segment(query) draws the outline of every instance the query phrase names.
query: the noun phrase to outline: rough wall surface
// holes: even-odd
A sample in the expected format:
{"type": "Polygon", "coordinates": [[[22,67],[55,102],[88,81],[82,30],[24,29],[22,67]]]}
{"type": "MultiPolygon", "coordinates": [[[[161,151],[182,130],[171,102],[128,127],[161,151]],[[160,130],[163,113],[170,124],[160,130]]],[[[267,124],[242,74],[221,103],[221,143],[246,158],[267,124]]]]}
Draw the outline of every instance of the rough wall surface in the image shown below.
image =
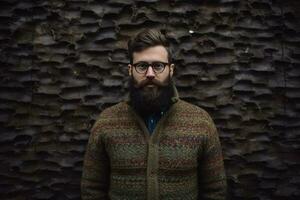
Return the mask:
{"type": "Polygon", "coordinates": [[[299,19],[300,3],[295,0],[208,0],[204,1],[110,0],[105,1],[95,0],[1,0],[0,5],[0,64],[0,162],[0,199],[30,200],[45,199],[63,200],[68,199],[80,199],[80,192],[79,188],[83,156],[90,129],[101,110],[124,99],[127,92],[127,64],[126,43],[130,36],[145,27],[158,27],[167,31],[173,45],[175,62],[177,67],[175,80],[182,98],[206,109],[213,117],[217,125],[223,146],[229,189],[229,199],[274,200],[293,200],[300,199],[300,142],[300,33],[299,19]]]}

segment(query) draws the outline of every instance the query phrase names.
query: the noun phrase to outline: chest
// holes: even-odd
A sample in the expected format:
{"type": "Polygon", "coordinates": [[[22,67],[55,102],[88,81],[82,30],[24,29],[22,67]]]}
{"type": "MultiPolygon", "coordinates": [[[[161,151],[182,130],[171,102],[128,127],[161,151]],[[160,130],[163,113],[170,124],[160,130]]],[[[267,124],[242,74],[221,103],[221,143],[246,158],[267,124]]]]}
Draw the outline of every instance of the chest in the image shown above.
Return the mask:
{"type": "Polygon", "coordinates": [[[184,169],[197,167],[199,155],[201,155],[203,147],[203,138],[201,135],[191,134],[175,131],[170,132],[166,131],[161,133],[155,144],[151,143],[151,137],[147,140],[140,131],[128,131],[126,132],[120,132],[107,135],[105,142],[106,151],[110,160],[110,164],[112,168],[146,168],[149,162],[149,157],[156,159],[152,162],[158,162],[159,168],[163,168],[184,169]]]}

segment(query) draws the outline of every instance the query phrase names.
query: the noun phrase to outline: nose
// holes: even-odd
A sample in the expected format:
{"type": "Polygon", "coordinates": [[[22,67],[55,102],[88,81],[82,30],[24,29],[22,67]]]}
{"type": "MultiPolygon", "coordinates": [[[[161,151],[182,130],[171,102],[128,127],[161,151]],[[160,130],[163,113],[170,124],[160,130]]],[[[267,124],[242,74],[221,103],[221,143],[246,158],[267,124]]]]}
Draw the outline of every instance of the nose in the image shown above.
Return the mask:
{"type": "Polygon", "coordinates": [[[146,71],[146,76],[148,79],[152,79],[155,78],[155,74],[153,70],[152,66],[149,66],[147,72],[146,71]]]}

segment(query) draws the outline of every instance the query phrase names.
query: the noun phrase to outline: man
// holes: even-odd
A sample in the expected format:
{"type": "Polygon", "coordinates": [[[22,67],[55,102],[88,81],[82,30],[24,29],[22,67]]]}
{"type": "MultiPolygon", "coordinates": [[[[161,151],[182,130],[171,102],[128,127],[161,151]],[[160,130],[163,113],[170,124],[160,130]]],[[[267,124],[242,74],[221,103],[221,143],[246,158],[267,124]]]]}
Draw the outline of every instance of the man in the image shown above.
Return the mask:
{"type": "Polygon", "coordinates": [[[130,97],[128,101],[122,102],[103,111],[95,123],[92,129],[85,155],[81,187],[83,200],[110,199],[114,200],[125,199],[131,200],[136,199],[160,200],[169,199],[195,199],[216,200],[225,199],[226,187],[226,180],[220,143],[215,125],[207,112],[200,108],[179,99],[177,92],[172,80],[174,69],[172,62],[169,44],[166,38],[160,31],[148,29],[138,34],[128,42],[128,47],[130,62],[128,69],[130,80],[130,97]]]}

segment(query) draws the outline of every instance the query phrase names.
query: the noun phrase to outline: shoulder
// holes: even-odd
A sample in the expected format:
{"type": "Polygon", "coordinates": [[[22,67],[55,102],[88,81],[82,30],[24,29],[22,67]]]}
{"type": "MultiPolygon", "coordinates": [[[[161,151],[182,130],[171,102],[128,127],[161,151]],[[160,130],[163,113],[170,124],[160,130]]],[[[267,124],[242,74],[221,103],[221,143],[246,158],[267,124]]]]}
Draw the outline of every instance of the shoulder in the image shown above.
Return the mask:
{"type": "Polygon", "coordinates": [[[126,102],[121,102],[113,106],[107,108],[102,111],[98,116],[92,128],[92,132],[96,131],[106,126],[108,126],[110,127],[118,123],[123,117],[123,119],[127,117],[128,117],[129,106],[128,105],[126,102]]]}
{"type": "Polygon", "coordinates": [[[179,100],[177,103],[177,113],[180,115],[187,115],[192,118],[195,118],[203,120],[210,122],[212,122],[212,119],[210,115],[205,109],[200,107],[196,105],[194,105],[190,103],[183,100],[179,100]]]}
{"type": "Polygon", "coordinates": [[[208,112],[205,109],[187,102],[183,100],[179,100],[176,104],[175,113],[174,111],[172,119],[172,123],[181,124],[181,125],[190,129],[196,130],[196,132],[199,132],[205,134],[211,134],[216,131],[216,127],[214,122],[212,118],[208,112]]]}
{"type": "Polygon", "coordinates": [[[121,102],[113,106],[107,108],[102,111],[99,116],[98,119],[105,118],[110,118],[121,117],[125,115],[127,112],[128,114],[128,109],[129,107],[127,103],[125,102],[121,102]]]}

